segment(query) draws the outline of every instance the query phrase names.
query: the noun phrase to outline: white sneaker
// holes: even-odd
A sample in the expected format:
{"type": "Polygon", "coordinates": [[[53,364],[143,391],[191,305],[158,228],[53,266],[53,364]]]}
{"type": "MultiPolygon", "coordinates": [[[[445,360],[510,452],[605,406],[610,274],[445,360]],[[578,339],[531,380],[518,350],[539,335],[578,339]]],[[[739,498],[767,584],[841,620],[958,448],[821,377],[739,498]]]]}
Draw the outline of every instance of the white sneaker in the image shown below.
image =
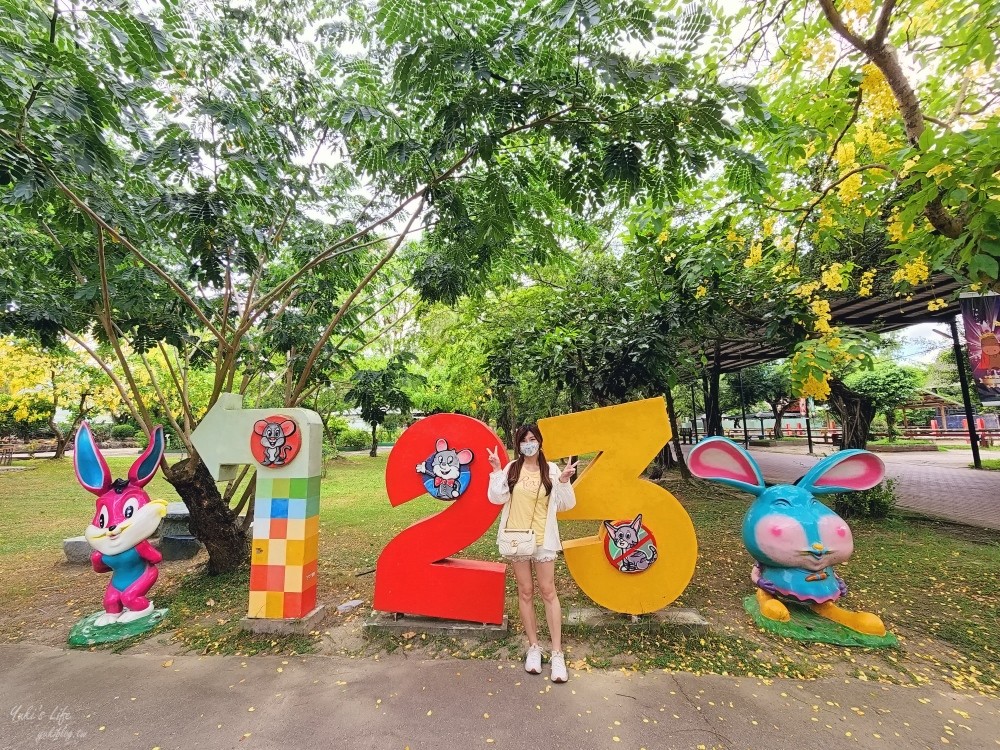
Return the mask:
{"type": "Polygon", "coordinates": [[[551,671],[550,680],[554,683],[564,683],[568,681],[568,677],[565,662],[564,656],[562,652],[552,652],[550,659],[550,667],[551,671]]]}
{"type": "Polygon", "coordinates": [[[536,644],[530,646],[527,652],[525,663],[525,671],[532,674],[541,674],[542,670],[541,666],[542,652],[540,645],[536,644]]]}

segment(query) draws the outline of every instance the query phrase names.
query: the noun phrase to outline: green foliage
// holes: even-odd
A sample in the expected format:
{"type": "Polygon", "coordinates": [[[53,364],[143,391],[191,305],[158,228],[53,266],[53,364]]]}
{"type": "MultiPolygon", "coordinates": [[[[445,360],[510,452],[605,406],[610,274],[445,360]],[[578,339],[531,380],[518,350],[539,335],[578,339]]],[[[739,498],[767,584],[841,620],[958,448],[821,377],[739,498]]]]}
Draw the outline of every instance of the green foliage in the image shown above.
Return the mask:
{"type": "Polygon", "coordinates": [[[371,435],[369,431],[358,429],[348,429],[339,433],[337,437],[337,449],[353,451],[362,450],[370,448],[371,442],[371,435]]]}
{"type": "Polygon", "coordinates": [[[844,518],[873,519],[883,519],[888,517],[892,514],[897,502],[896,487],[896,479],[889,478],[880,484],[868,490],[835,494],[830,497],[835,511],[844,518]]]}
{"type": "Polygon", "coordinates": [[[131,424],[116,424],[111,427],[110,434],[113,439],[118,440],[128,440],[137,437],[140,432],[136,426],[131,424]]]}
{"type": "Polygon", "coordinates": [[[920,375],[912,368],[899,366],[891,362],[882,361],[876,364],[873,370],[861,370],[850,374],[843,380],[847,387],[870,400],[875,409],[885,415],[890,438],[895,436],[896,409],[909,401],[915,396],[920,375]]]}

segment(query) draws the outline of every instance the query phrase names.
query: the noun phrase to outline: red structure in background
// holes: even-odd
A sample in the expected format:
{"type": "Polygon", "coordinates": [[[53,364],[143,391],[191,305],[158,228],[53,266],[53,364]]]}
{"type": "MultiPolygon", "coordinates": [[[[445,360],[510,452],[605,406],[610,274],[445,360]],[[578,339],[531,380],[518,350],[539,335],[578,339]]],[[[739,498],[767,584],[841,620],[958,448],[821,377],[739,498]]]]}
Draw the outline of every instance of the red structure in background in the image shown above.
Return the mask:
{"type": "Polygon", "coordinates": [[[422,519],[401,532],[386,545],[376,564],[374,608],[382,611],[484,623],[502,623],[505,600],[505,565],[497,562],[449,558],[481,538],[500,514],[501,506],[490,503],[487,497],[490,468],[486,450],[498,448],[502,466],[509,461],[502,442],[486,424],[467,416],[452,414],[438,414],[419,420],[405,431],[392,449],[386,468],[386,487],[390,503],[395,507],[427,494],[422,475],[415,468],[434,452],[438,440],[444,438],[451,447],[472,450],[471,479],[467,490],[440,512],[422,519]]]}

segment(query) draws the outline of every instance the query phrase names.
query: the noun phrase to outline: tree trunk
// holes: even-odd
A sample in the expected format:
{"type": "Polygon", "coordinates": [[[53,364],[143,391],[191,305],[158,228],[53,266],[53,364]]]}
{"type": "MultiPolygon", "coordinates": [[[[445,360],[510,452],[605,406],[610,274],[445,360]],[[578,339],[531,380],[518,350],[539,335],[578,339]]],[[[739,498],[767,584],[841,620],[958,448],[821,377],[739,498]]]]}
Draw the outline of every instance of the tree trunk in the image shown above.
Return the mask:
{"type": "Polygon", "coordinates": [[[781,425],[783,414],[783,410],[777,407],[776,404],[771,404],[772,413],[774,420],[773,437],[776,439],[780,439],[784,437],[781,425]]]}
{"type": "Polygon", "coordinates": [[[189,525],[192,534],[205,545],[209,555],[207,570],[211,575],[234,571],[249,562],[249,539],[237,524],[235,515],[223,500],[215,481],[199,457],[190,457],[181,460],[164,470],[164,476],[176,490],[190,512],[189,525]]]}
{"type": "Polygon", "coordinates": [[[372,425],[372,446],[370,452],[370,457],[377,457],[377,425],[372,425]]]}
{"type": "Polygon", "coordinates": [[[870,399],[850,389],[837,379],[830,379],[831,394],[829,403],[839,418],[843,428],[843,449],[853,448],[864,449],[869,438],[871,422],[875,415],[875,409],[870,399]]]}
{"type": "Polygon", "coordinates": [[[898,434],[896,427],[896,417],[894,408],[891,408],[884,411],[887,425],[887,435],[889,442],[894,442],[898,434]]]}
{"type": "Polygon", "coordinates": [[[705,405],[707,426],[707,435],[723,435],[722,416],[720,405],[721,364],[718,362],[721,351],[721,344],[716,341],[715,350],[715,356],[712,367],[708,374],[708,391],[705,405]]]}
{"type": "Polygon", "coordinates": [[[682,451],[674,401],[671,389],[667,387],[664,394],[666,400],[668,416],[670,423],[672,433],[672,437],[671,441],[673,446],[674,458],[679,469],[682,477],[686,481],[691,480],[691,474],[682,451]]]}

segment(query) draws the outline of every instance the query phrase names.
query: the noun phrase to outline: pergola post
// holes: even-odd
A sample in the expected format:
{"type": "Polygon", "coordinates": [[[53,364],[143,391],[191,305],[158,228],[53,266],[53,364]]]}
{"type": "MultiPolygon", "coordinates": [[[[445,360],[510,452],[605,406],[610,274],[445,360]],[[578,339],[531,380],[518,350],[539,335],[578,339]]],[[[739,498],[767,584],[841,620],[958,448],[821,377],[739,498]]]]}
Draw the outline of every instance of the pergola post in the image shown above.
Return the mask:
{"type": "Polygon", "coordinates": [[[953,316],[950,321],[954,349],[966,416],[967,426],[973,458],[974,468],[983,469],[979,450],[978,439],[972,405],[968,379],[965,366],[965,357],[961,347],[956,321],[953,316]]]}

